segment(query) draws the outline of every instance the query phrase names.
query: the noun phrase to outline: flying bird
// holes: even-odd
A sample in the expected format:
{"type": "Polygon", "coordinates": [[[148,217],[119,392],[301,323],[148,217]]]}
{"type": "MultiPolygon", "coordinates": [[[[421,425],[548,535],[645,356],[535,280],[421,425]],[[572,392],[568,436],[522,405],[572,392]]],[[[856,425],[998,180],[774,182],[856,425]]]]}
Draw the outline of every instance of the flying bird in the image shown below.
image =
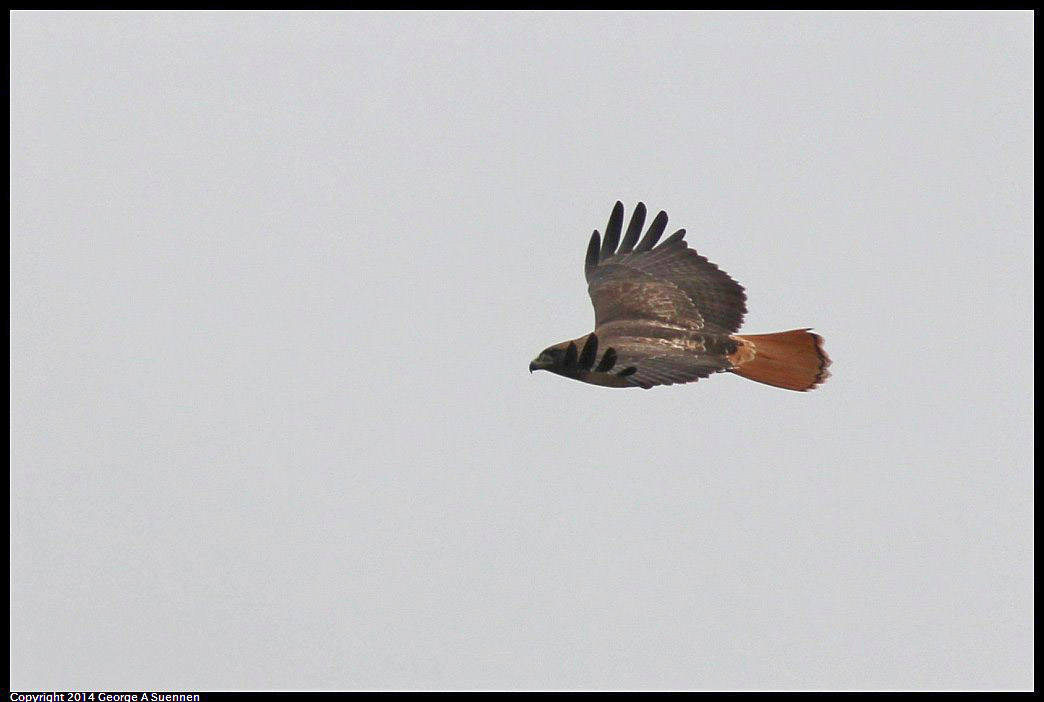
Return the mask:
{"type": "Polygon", "coordinates": [[[686,245],[684,228],[659,241],[667,229],[668,215],[661,210],[640,239],[647,215],[645,204],[639,202],[623,232],[624,205],[616,202],[602,237],[596,229],[590,239],[585,262],[585,273],[595,313],[595,329],[592,333],[545,348],[530,364],[530,371],[541,370],[595,385],[620,388],[690,383],[719,372],[730,372],[758,382],[795,391],[809,391],[827,380],[830,362],[821,337],[805,328],[769,334],[737,335],[747,309],[744,288],[714,264],[686,245]]]}

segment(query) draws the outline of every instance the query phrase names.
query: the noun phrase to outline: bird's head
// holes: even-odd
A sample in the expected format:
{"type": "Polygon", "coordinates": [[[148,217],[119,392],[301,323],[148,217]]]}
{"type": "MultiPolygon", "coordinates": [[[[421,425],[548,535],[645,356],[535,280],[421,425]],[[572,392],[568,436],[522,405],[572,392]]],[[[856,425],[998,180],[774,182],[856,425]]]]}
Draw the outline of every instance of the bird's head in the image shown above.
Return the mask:
{"type": "Polygon", "coordinates": [[[545,370],[560,374],[564,374],[576,368],[578,355],[576,343],[572,341],[567,341],[544,349],[530,364],[529,368],[531,373],[535,370],[545,370]]]}

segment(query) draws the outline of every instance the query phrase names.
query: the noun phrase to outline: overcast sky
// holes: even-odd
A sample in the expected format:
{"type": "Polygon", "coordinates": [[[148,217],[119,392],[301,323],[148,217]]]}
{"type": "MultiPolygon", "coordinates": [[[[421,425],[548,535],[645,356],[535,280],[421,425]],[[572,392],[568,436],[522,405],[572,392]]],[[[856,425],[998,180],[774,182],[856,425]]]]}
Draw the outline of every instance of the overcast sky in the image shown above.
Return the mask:
{"type": "Polygon", "coordinates": [[[1033,13],[190,14],[17,12],[11,16],[11,689],[993,689],[1033,688],[1033,13]],[[586,242],[617,201],[666,210],[693,246],[748,288],[748,333],[814,326],[834,361],[832,378],[815,393],[790,393],[727,374],[651,391],[597,388],[526,368],[544,346],[591,331],[593,315],[582,274],[586,242]]]}

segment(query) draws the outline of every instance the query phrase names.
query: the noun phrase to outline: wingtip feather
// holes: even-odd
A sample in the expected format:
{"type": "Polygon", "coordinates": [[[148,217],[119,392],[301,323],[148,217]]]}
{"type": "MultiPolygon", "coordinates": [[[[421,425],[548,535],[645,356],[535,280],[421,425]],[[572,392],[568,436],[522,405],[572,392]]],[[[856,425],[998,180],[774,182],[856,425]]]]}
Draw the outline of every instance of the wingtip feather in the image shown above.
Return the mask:
{"type": "Polygon", "coordinates": [[[594,230],[590,240],[585,260],[585,271],[589,272],[598,265],[600,248],[600,234],[598,230],[594,230]]]}
{"type": "Polygon", "coordinates": [[[623,202],[617,201],[614,206],[608,221],[600,252],[600,260],[603,260],[611,256],[615,253],[621,234],[624,211],[623,202]]]}
{"type": "Polygon", "coordinates": [[[661,210],[656,216],[645,235],[635,248],[636,251],[646,251],[652,249],[660,239],[666,229],[668,220],[668,216],[666,212],[661,210]]]}
{"type": "Polygon", "coordinates": [[[637,242],[643,228],[647,213],[645,203],[639,202],[636,206],[633,212],[626,232],[618,249],[619,254],[627,253],[633,250],[634,246],[637,242]]]}

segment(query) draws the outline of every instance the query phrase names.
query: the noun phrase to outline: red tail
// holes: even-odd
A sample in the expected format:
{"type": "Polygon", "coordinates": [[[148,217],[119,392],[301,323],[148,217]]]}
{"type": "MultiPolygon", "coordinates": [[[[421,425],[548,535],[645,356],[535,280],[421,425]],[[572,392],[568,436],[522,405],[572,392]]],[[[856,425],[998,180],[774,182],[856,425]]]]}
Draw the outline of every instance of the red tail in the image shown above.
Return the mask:
{"type": "Polygon", "coordinates": [[[740,348],[728,358],[734,364],[733,372],[748,379],[774,386],[797,391],[809,391],[829,378],[828,366],[831,362],[822,345],[823,339],[806,328],[776,333],[757,335],[733,335],[732,339],[740,342],[740,348]]]}

